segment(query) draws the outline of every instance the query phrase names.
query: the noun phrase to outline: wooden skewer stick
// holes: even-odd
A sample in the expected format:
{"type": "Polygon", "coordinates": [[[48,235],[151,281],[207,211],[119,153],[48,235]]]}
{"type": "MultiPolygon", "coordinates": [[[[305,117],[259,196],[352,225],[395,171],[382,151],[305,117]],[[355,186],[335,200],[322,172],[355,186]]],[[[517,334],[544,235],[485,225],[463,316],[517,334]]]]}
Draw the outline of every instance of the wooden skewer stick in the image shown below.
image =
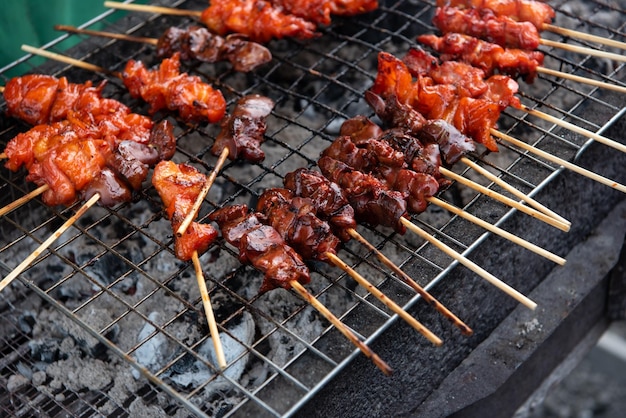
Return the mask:
{"type": "Polygon", "coordinates": [[[89,63],[47,50],[26,45],[22,45],[21,49],[26,52],[37,55],[81,68],[90,71],[100,73],[122,79],[121,73],[117,72],[89,63]]]}
{"type": "Polygon", "coordinates": [[[0,160],[7,159],[8,157],[6,153],[0,153],[0,160]]]}
{"type": "Polygon", "coordinates": [[[219,367],[223,370],[227,367],[227,364],[215,318],[202,269],[199,259],[197,251],[194,251],[192,255],[192,260],[196,274],[196,278],[200,291],[204,309],[214,347],[219,367]]]}
{"type": "Polygon", "coordinates": [[[540,39],[540,44],[547,46],[559,48],[565,50],[572,52],[604,58],[622,62],[626,62],[626,56],[618,54],[602,51],[595,49],[554,41],[546,39],[540,39]]]}
{"type": "Polygon", "coordinates": [[[222,168],[229,154],[228,148],[224,148],[219,157],[215,167],[208,177],[195,202],[191,209],[175,233],[179,236],[183,234],[191,223],[197,216],[200,207],[213,184],[219,172],[222,168]]]}
{"type": "Polygon", "coordinates": [[[109,1],[105,1],[103,6],[110,8],[121,10],[145,12],[151,13],[171,15],[192,17],[197,18],[201,17],[202,11],[184,10],[174,8],[148,5],[132,4],[109,1]]]}
{"type": "Polygon", "coordinates": [[[492,134],[520,148],[528,151],[540,157],[559,165],[576,173],[582,175],[600,183],[620,191],[626,194],[626,186],[576,165],[539,149],[510,136],[498,131],[493,131],[492,134]]]}
{"type": "Polygon", "coordinates": [[[460,329],[463,334],[469,336],[473,335],[473,330],[422,287],[396,265],[354,229],[351,228],[347,231],[350,236],[358,241],[376,255],[380,260],[384,264],[394,271],[406,283],[419,294],[423,297],[426,302],[434,307],[439,312],[453,323],[456,327],[460,329]]]}
{"type": "Polygon", "coordinates": [[[626,43],[604,37],[599,36],[577,31],[556,26],[549,24],[544,24],[542,29],[565,36],[580,39],[597,43],[617,48],[626,49],[626,43]]]}
{"type": "Polygon", "coordinates": [[[316,309],[363,353],[366,357],[370,358],[375,365],[386,375],[390,375],[392,373],[392,369],[375,353],[364,343],[344,324],[317,299],[298,282],[294,280],[290,282],[291,287],[305,300],[316,309]]]}
{"type": "Polygon", "coordinates": [[[560,265],[564,265],[567,261],[565,259],[517,236],[483,220],[471,214],[436,197],[431,197],[427,199],[432,203],[468,220],[473,223],[514,243],[548,259],[560,265]]]}
{"type": "Polygon", "coordinates": [[[57,239],[91,207],[100,199],[100,195],[96,193],[76,211],[76,213],[66,220],[60,228],[59,228],[35,250],[19,265],[0,282],[0,292],[16,278],[20,274],[44,251],[57,239]]]}
{"type": "Polygon", "coordinates": [[[532,310],[536,308],[537,304],[530,299],[519,292],[471,261],[428,233],[423,230],[405,218],[400,218],[402,223],[410,230],[431,243],[448,255],[456,260],[505,293],[532,310]]]}
{"type": "Polygon", "coordinates": [[[614,84],[603,82],[593,79],[574,75],[551,69],[544,67],[537,67],[537,72],[581,83],[586,84],[605,89],[615,91],[621,93],[626,93],[626,87],[621,86],[614,84]]]}
{"type": "Polygon", "coordinates": [[[589,138],[593,139],[603,144],[616,149],[622,152],[626,152],[626,145],[622,144],[598,134],[577,126],[566,121],[552,116],[543,112],[523,106],[522,106],[521,110],[554,124],[565,128],[589,138]]]}
{"type": "Polygon", "coordinates": [[[437,346],[442,345],[442,340],[434,334],[427,328],[409,314],[377,288],[333,253],[327,252],[324,255],[331,260],[335,265],[343,270],[359,284],[391,310],[424,336],[432,343],[437,346]]]}
{"type": "Polygon", "coordinates": [[[443,175],[469,187],[489,197],[499,201],[524,213],[565,232],[569,231],[570,225],[561,222],[541,212],[529,207],[479,184],[474,182],[443,167],[440,167],[440,171],[443,175]]]}
{"type": "Polygon", "coordinates": [[[0,209],[0,216],[3,216],[24,204],[31,200],[35,197],[45,192],[50,187],[46,184],[45,184],[30,192],[24,196],[16,200],[0,209]]]}
{"type": "Polygon", "coordinates": [[[470,160],[466,157],[462,157],[461,162],[462,162],[488,179],[508,191],[515,196],[521,199],[536,209],[549,216],[567,225],[572,225],[569,221],[559,215],[529,196],[520,191],[506,182],[501,178],[494,175],[484,168],[470,160]]]}
{"type": "Polygon", "coordinates": [[[103,37],[112,39],[128,41],[132,42],[149,44],[155,46],[159,43],[157,38],[143,37],[117,33],[101,31],[86,29],[78,28],[73,26],[65,25],[55,25],[54,29],[58,31],[62,31],[70,33],[81,34],[86,34],[84,35],[103,37]]]}

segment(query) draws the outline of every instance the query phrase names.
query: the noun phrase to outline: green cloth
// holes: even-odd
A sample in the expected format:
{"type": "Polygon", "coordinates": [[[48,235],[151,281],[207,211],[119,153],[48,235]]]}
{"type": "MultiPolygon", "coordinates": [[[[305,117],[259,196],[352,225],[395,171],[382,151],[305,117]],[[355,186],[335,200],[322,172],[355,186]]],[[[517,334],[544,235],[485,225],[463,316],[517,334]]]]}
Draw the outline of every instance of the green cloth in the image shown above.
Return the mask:
{"type": "MultiPolygon", "coordinates": [[[[38,47],[64,34],[53,29],[54,24],[79,25],[103,13],[106,9],[103,4],[103,0],[12,0],[3,2],[2,12],[0,14],[0,69],[26,54],[20,48],[23,43],[38,47]]],[[[68,48],[79,41],[79,37],[73,37],[72,39],[64,42],[63,47],[68,48]]]]}

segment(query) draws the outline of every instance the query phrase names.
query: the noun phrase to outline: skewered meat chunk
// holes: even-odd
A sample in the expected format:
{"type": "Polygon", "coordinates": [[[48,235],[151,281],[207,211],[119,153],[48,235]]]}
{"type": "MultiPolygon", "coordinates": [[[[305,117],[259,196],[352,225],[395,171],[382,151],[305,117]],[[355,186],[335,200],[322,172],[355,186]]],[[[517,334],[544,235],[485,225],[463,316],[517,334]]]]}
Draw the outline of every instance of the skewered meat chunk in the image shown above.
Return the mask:
{"type": "Polygon", "coordinates": [[[419,138],[426,144],[437,144],[441,153],[444,157],[445,163],[452,165],[457,162],[460,158],[469,153],[475,151],[475,147],[474,142],[449,123],[440,119],[438,120],[431,120],[426,123],[420,133],[419,138]]]}
{"type": "MultiPolygon", "coordinates": [[[[379,158],[374,149],[368,149],[360,148],[346,136],[338,138],[332,145],[322,152],[323,156],[330,157],[347,165],[352,169],[365,173],[371,174],[385,183],[389,189],[397,191],[403,194],[407,200],[408,207],[411,212],[418,213],[423,212],[428,206],[427,198],[438,192],[439,185],[436,179],[430,175],[409,170],[397,165],[385,165],[383,158],[379,158]],[[340,149],[333,147],[338,143],[342,143],[340,149]],[[360,158],[359,155],[365,155],[371,158],[360,158]],[[369,165],[368,161],[374,161],[369,165]]],[[[404,162],[404,154],[396,151],[402,156],[400,161],[404,162]]],[[[375,138],[368,141],[375,142],[375,138]]]]}
{"type": "Polygon", "coordinates": [[[318,162],[321,171],[329,180],[335,182],[341,187],[354,210],[357,219],[372,225],[381,225],[391,227],[403,234],[406,230],[399,218],[406,215],[406,202],[402,193],[388,190],[382,182],[373,176],[353,169],[344,163],[329,157],[322,157],[318,162]]]}
{"type": "Polygon", "coordinates": [[[195,59],[199,61],[212,63],[220,61],[229,61],[235,71],[248,72],[272,60],[271,52],[264,46],[248,40],[240,35],[235,34],[224,37],[211,33],[207,28],[196,26],[191,26],[185,29],[173,27],[169,28],[159,39],[157,45],[157,57],[162,59],[170,57],[180,51],[180,59],[185,60],[195,59]]]}
{"type": "Polygon", "coordinates": [[[498,16],[507,16],[516,21],[524,22],[525,21],[531,22],[537,29],[541,30],[544,24],[551,23],[555,16],[554,9],[547,4],[540,1],[532,0],[437,0],[437,6],[449,6],[461,8],[471,8],[488,9],[494,12],[498,16]]]}
{"type": "Polygon", "coordinates": [[[311,200],[301,197],[295,197],[289,189],[274,188],[264,191],[259,198],[256,210],[264,215],[263,220],[277,231],[289,245],[293,248],[306,260],[316,260],[328,262],[327,253],[336,254],[340,241],[331,231],[330,225],[319,218],[315,215],[316,210],[311,200]]]}
{"type": "MultiPolygon", "coordinates": [[[[193,167],[185,164],[176,164],[171,161],[161,161],[155,167],[152,181],[164,204],[165,210],[174,231],[180,226],[193,206],[201,190],[206,182],[206,176],[193,167]]],[[[181,236],[175,235],[175,251],[176,257],[184,261],[190,260],[195,252],[202,255],[217,238],[217,231],[209,224],[201,224],[193,221],[181,236]]]]}
{"type": "Polygon", "coordinates": [[[291,288],[291,282],[295,280],[302,284],[306,284],[310,282],[309,270],[298,253],[292,248],[286,244],[278,232],[271,226],[262,224],[258,219],[263,215],[255,213],[249,213],[247,205],[228,206],[217,210],[210,215],[210,219],[216,222],[219,226],[224,239],[239,250],[239,258],[242,263],[250,264],[264,274],[264,280],[259,290],[260,294],[279,287],[287,289],[291,288]]]}
{"type": "Polygon", "coordinates": [[[255,94],[245,96],[238,101],[231,115],[224,119],[221,123],[222,128],[213,145],[211,151],[215,155],[220,155],[223,149],[229,149],[228,157],[232,160],[242,158],[254,162],[262,161],[266,156],[259,145],[264,141],[264,135],[267,129],[266,122],[266,118],[271,112],[274,106],[274,102],[267,97],[255,94]]]}
{"type": "Polygon", "coordinates": [[[157,70],[148,70],[141,61],[130,60],[123,71],[122,78],[131,95],[136,98],[140,97],[150,105],[150,112],[154,113],[162,109],[175,110],[186,122],[195,122],[206,121],[213,123],[220,121],[225,114],[226,103],[220,91],[203,82],[199,77],[180,72],[180,54],[176,53],[170,58],[164,59],[157,70]]]}
{"type": "Polygon", "coordinates": [[[335,234],[343,241],[347,241],[351,238],[347,230],[355,229],[357,225],[354,216],[354,210],[350,205],[341,188],[336,183],[332,182],[319,173],[305,168],[301,168],[289,173],[284,177],[284,185],[296,195],[310,199],[317,215],[321,218],[329,222],[335,234]]]}
{"type": "Polygon", "coordinates": [[[441,37],[434,35],[421,35],[417,39],[440,53],[442,61],[455,60],[461,60],[485,71],[486,75],[491,75],[497,72],[506,74],[514,78],[523,77],[527,83],[532,83],[536,76],[537,67],[543,65],[544,55],[538,51],[527,51],[519,49],[504,48],[498,45],[465,35],[457,33],[448,33],[441,37]]]}
{"type": "Polygon", "coordinates": [[[200,20],[213,32],[223,36],[229,33],[236,33],[248,36],[253,42],[265,43],[273,39],[280,39],[286,37],[292,37],[306,39],[317,36],[315,24],[299,17],[285,13],[282,9],[265,0],[214,0],[202,13],[200,20]]]}
{"type": "Polygon", "coordinates": [[[378,9],[378,0],[331,0],[330,2],[332,15],[347,16],[352,16],[372,11],[378,9]]]}
{"type": "Polygon", "coordinates": [[[93,117],[119,112],[130,113],[130,109],[118,101],[101,97],[101,93],[107,81],[104,81],[94,88],[89,80],[83,84],[70,83],[65,77],[57,78],[49,75],[31,74],[10,79],[7,83],[3,94],[7,105],[7,114],[20,119],[31,125],[38,125],[56,122],[67,119],[69,112],[77,113],[81,117],[93,117]]]}
{"type": "Polygon", "coordinates": [[[461,33],[488,41],[499,45],[503,47],[530,50],[534,50],[538,48],[540,40],[538,29],[529,21],[516,21],[508,16],[499,16],[489,9],[468,8],[464,9],[446,6],[437,8],[432,23],[443,33],[461,33]]]}

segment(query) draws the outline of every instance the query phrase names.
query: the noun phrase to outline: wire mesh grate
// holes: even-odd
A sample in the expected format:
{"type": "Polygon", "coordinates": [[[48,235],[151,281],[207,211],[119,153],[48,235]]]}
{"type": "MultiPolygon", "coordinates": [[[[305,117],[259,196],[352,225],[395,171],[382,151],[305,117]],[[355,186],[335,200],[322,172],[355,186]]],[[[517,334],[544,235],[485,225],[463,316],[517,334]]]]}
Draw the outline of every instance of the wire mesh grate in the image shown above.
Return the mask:
{"type": "MultiPolygon", "coordinates": [[[[3,315],[0,378],[0,411],[5,415],[94,416],[184,416],[189,413],[211,416],[278,416],[293,414],[304,399],[320,387],[357,354],[349,342],[295,294],[281,290],[257,295],[261,274],[239,263],[235,251],[221,240],[201,257],[220,330],[228,352],[228,369],[218,373],[192,266],[175,259],[170,223],[163,217],[160,200],[152,187],[144,187],[135,200],[112,209],[93,207],[0,296],[3,315]]],[[[320,151],[331,143],[344,119],[359,114],[372,115],[362,96],[375,77],[377,52],[387,51],[400,56],[411,46],[416,35],[434,30],[430,22],[434,7],[429,1],[384,1],[376,12],[349,19],[338,19],[314,42],[283,40],[270,43],[274,60],[252,74],[233,73],[226,64],[186,64],[185,69],[222,89],[231,109],[237,98],[252,92],[270,96],[277,104],[268,121],[265,161],[256,164],[227,162],[200,211],[199,219],[206,222],[209,212],[232,203],[252,203],[266,188],[281,186],[284,175],[297,168],[314,166],[320,151]]],[[[620,98],[577,84],[542,76],[531,86],[523,85],[523,102],[596,132],[624,108],[620,98]]],[[[313,281],[307,288],[361,337],[372,341],[397,317],[335,268],[313,263],[313,281]]],[[[5,275],[77,209],[78,204],[68,208],[49,208],[36,199],[0,219],[0,265],[5,275]]],[[[401,267],[410,266],[416,281],[430,289],[455,265],[450,258],[415,236],[359,226],[360,233],[401,267]]],[[[569,160],[583,150],[587,140],[511,109],[502,115],[500,129],[569,160]]],[[[559,168],[502,143],[502,158],[482,154],[476,160],[525,192],[537,191],[559,168]]],[[[64,54],[119,72],[130,58],[157,64],[151,46],[81,36],[81,43],[64,54]]],[[[178,142],[175,162],[188,162],[208,173],[217,163],[209,149],[220,128],[216,125],[191,126],[161,112],[154,117],[173,121],[178,142]]],[[[350,241],[341,252],[341,257],[402,306],[412,306],[422,299],[378,264],[371,252],[350,241]]],[[[421,226],[460,252],[471,252],[485,231],[447,212],[433,207],[414,219],[421,226]]],[[[624,85],[624,66],[547,49],[546,66],[624,85]]],[[[114,31],[156,37],[167,27],[191,24],[187,18],[113,12],[96,19],[114,31]]],[[[129,97],[120,80],[51,62],[30,70],[68,77],[73,82],[108,80],[104,95],[120,100],[139,113],[146,113],[147,105],[129,97]]],[[[590,2],[589,9],[616,17],[620,27],[579,17],[565,0],[555,4],[560,16],[571,17],[569,25],[619,38],[624,36],[624,10],[601,2],[590,2]]],[[[491,222],[503,221],[512,210],[465,189],[452,186],[441,197],[477,215],[488,214],[491,222]]],[[[0,170],[0,206],[30,191],[21,174],[0,170]]],[[[1,144],[29,127],[21,122],[3,117],[0,122],[1,144]]],[[[204,1],[156,2],[200,11],[206,5],[204,1]]],[[[3,69],[0,79],[5,83],[16,64],[3,69]]],[[[45,47],[61,53],[63,38],[45,47]]],[[[30,57],[18,63],[29,66],[30,57]]],[[[468,177],[470,170],[456,169],[468,177]]]]}

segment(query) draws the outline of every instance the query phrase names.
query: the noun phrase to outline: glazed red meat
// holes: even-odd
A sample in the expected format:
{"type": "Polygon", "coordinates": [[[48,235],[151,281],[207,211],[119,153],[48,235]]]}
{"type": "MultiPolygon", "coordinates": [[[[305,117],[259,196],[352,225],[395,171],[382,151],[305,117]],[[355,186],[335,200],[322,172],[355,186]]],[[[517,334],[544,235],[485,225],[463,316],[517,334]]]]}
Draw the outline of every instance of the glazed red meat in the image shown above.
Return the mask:
{"type": "Polygon", "coordinates": [[[37,125],[51,123],[66,119],[70,112],[78,114],[82,118],[121,112],[127,113],[131,111],[120,102],[110,99],[103,98],[101,94],[105,81],[93,88],[91,81],[81,84],[70,83],[65,77],[57,78],[48,75],[33,74],[10,79],[7,83],[3,94],[7,105],[7,114],[20,119],[32,125],[37,125]]]}
{"type": "Polygon", "coordinates": [[[293,248],[306,260],[316,260],[329,262],[327,253],[336,254],[340,241],[332,232],[329,224],[315,215],[316,210],[312,201],[306,198],[294,196],[288,189],[273,188],[265,191],[259,198],[257,205],[257,211],[265,215],[263,219],[277,231],[289,245],[293,248]]]}
{"type": "Polygon", "coordinates": [[[309,270],[298,253],[292,248],[286,244],[278,232],[271,226],[262,224],[259,220],[260,214],[249,213],[246,205],[226,206],[210,214],[210,219],[216,222],[219,226],[224,239],[239,250],[239,258],[242,263],[249,263],[264,274],[264,279],[258,293],[263,293],[279,287],[289,289],[293,280],[305,285],[310,282],[309,270]]]}
{"type": "Polygon", "coordinates": [[[285,176],[284,183],[285,187],[290,190],[296,195],[309,199],[315,209],[317,215],[321,218],[329,222],[335,234],[343,241],[347,241],[351,238],[347,230],[355,229],[357,225],[354,216],[354,210],[350,205],[342,189],[336,183],[332,182],[316,171],[301,168],[289,173],[285,176]]]}
{"type": "Polygon", "coordinates": [[[479,38],[499,45],[503,47],[530,50],[538,49],[540,38],[537,28],[530,22],[519,22],[508,16],[497,16],[492,10],[472,8],[464,9],[446,6],[437,8],[432,23],[443,33],[460,33],[479,38]]]}
{"type": "Polygon", "coordinates": [[[307,21],[312,22],[318,25],[329,25],[331,22],[331,10],[333,6],[334,0],[271,0],[272,5],[282,8],[286,14],[297,16],[307,21]]]}
{"type": "Polygon", "coordinates": [[[221,92],[202,81],[199,77],[180,72],[180,54],[176,53],[170,58],[164,59],[157,70],[148,70],[141,61],[130,60],[127,64],[122,75],[124,83],[133,97],[140,97],[149,104],[151,114],[163,109],[175,111],[187,122],[197,122],[206,121],[213,123],[220,121],[225,114],[226,104],[221,92]]]}
{"type": "MultiPolygon", "coordinates": [[[[332,158],[345,164],[355,170],[373,175],[384,182],[388,189],[400,192],[406,197],[409,210],[415,213],[423,212],[428,206],[427,198],[434,195],[438,191],[439,185],[436,179],[431,175],[404,169],[402,165],[385,165],[385,154],[379,158],[375,151],[385,148],[374,148],[366,149],[357,147],[348,136],[340,137],[328,148],[322,152],[323,156],[332,158]],[[341,148],[348,152],[326,152],[339,142],[344,144],[341,148]],[[359,153],[368,155],[374,161],[373,165],[368,163],[366,158],[358,158],[359,153]],[[349,144],[353,145],[351,150],[349,144]]],[[[394,149],[385,142],[370,139],[368,143],[379,142],[386,144],[390,149],[394,149]]],[[[397,151],[395,152],[401,155],[402,163],[405,155],[397,151]]]]}
{"type": "Polygon", "coordinates": [[[229,61],[235,71],[248,72],[272,60],[271,52],[264,46],[250,41],[239,35],[230,35],[225,38],[210,32],[207,28],[196,26],[185,28],[170,27],[159,39],[157,45],[157,57],[162,59],[170,57],[179,51],[181,60],[189,60],[194,59],[199,61],[212,63],[220,61],[229,61]]]}
{"type": "Polygon", "coordinates": [[[418,41],[427,45],[441,54],[441,60],[445,61],[452,60],[459,60],[481,69],[489,76],[497,72],[506,74],[514,78],[523,77],[529,83],[533,81],[536,76],[537,67],[542,66],[544,57],[541,52],[504,48],[498,45],[465,35],[456,33],[448,33],[441,37],[434,35],[422,35],[417,37],[418,41]]]}
{"type": "MultiPolygon", "coordinates": [[[[200,192],[207,180],[206,176],[193,167],[185,164],[176,164],[171,161],[161,161],[155,166],[152,182],[163,202],[165,210],[174,231],[178,229],[192,208],[200,192]]],[[[177,258],[185,261],[191,259],[194,253],[201,254],[207,250],[210,244],[214,242],[217,237],[217,231],[209,224],[201,224],[193,221],[181,236],[175,235],[175,253],[177,258]]]]}
{"type": "Polygon", "coordinates": [[[389,190],[382,182],[373,176],[353,169],[341,162],[329,157],[322,157],[318,162],[321,171],[329,180],[338,184],[343,190],[354,211],[357,219],[375,226],[380,225],[391,227],[400,233],[404,233],[406,229],[399,219],[406,215],[406,202],[402,193],[389,190]]]}
{"type": "Polygon", "coordinates": [[[276,7],[267,1],[261,0],[213,0],[208,8],[203,11],[200,20],[213,32],[223,36],[230,33],[236,33],[248,36],[251,41],[265,43],[273,39],[279,39],[287,37],[306,39],[317,36],[315,24],[299,17],[285,13],[280,7],[276,7]]]}
{"type": "Polygon", "coordinates": [[[347,16],[351,16],[368,12],[378,9],[378,0],[331,0],[330,2],[332,15],[347,16]]]}
{"type": "Polygon", "coordinates": [[[448,122],[441,120],[431,120],[426,123],[419,135],[419,139],[426,144],[437,145],[447,164],[452,165],[458,161],[462,157],[468,153],[475,151],[475,145],[473,141],[463,134],[456,128],[448,122]]]}
{"type": "Polygon", "coordinates": [[[437,6],[449,6],[461,8],[471,8],[488,9],[494,12],[498,16],[506,16],[516,21],[524,22],[525,21],[531,22],[537,29],[541,30],[545,24],[551,23],[555,16],[554,10],[547,4],[543,2],[534,0],[437,0],[437,6]]]}
{"type": "Polygon", "coordinates": [[[210,151],[215,155],[220,155],[223,149],[229,149],[228,157],[232,160],[240,158],[254,162],[260,162],[266,157],[260,146],[264,139],[264,135],[267,129],[266,122],[266,118],[271,112],[274,106],[274,102],[267,97],[253,94],[245,96],[238,101],[231,115],[224,119],[221,123],[221,129],[210,151]]]}
{"type": "Polygon", "coordinates": [[[482,144],[488,149],[495,152],[498,151],[497,143],[490,133],[490,129],[495,126],[500,116],[501,110],[497,104],[486,100],[464,97],[459,100],[458,109],[454,117],[454,126],[477,142],[482,144]]]}

